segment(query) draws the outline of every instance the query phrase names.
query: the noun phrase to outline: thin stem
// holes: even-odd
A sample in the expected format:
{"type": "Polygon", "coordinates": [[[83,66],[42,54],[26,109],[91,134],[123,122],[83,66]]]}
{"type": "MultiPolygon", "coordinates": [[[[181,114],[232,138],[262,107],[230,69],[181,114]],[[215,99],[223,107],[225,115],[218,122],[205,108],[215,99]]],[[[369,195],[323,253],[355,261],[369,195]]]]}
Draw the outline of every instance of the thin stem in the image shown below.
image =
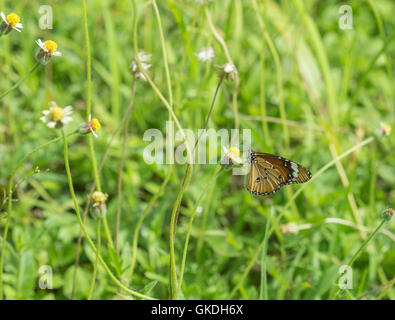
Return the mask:
{"type": "Polygon", "coordinates": [[[87,107],[86,112],[86,116],[87,120],[91,114],[91,55],[90,44],[89,33],[88,22],[87,11],[86,0],[82,0],[83,10],[84,35],[85,35],[86,56],[87,60],[86,64],[87,72],[87,98],[86,105],[87,107]]]}
{"type": "Polygon", "coordinates": [[[97,256],[99,260],[102,264],[107,273],[117,286],[129,293],[137,297],[146,299],[153,300],[154,298],[141,294],[135,291],[128,288],[124,285],[116,278],[107,265],[101,256],[88,233],[84,224],[81,217],[78,202],[75,193],[73,185],[71,173],[68,156],[68,149],[66,137],[63,130],[62,134],[64,145],[64,157],[65,165],[68,181],[71,197],[72,197],[77,217],[81,228],[92,249],[97,256]]]}
{"type": "MultiPolygon", "coordinates": [[[[224,51],[226,57],[229,63],[232,63],[234,66],[234,63],[231,57],[226,43],[216,29],[213,23],[207,6],[204,8],[209,27],[214,36],[221,45],[224,51]]],[[[236,69],[235,84],[232,96],[232,107],[235,119],[235,129],[239,129],[239,122],[238,109],[237,98],[240,80],[240,78],[238,72],[236,67],[236,69]]]]}
{"type": "Polygon", "coordinates": [[[97,238],[97,251],[96,258],[94,266],[91,284],[89,291],[88,298],[88,300],[91,300],[94,287],[95,286],[96,278],[98,263],[98,258],[100,253],[101,239],[101,220],[99,217],[97,220],[96,232],[97,238]]]}
{"type": "MultiPolygon", "coordinates": [[[[114,131],[107,145],[105,150],[99,167],[98,172],[100,174],[103,168],[105,162],[107,158],[113,141],[114,141],[115,137],[118,133],[126,121],[127,115],[130,111],[132,107],[130,104],[117,128],[114,131]]],[[[82,238],[83,234],[81,229],[80,231],[77,243],[77,247],[75,264],[73,278],[73,283],[72,287],[71,300],[73,299],[75,294],[76,282],[77,272],[78,268],[81,249],[82,238]]],[[[90,204],[90,200],[96,186],[96,182],[93,182],[87,197],[87,202],[84,209],[83,216],[83,222],[85,222],[88,212],[90,204]]]]}
{"type": "MultiPolygon", "coordinates": [[[[7,217],[3,235],[2,245],[0,255],[0,300],[2,300],[3,296],[2,284],[3,268],[5,251],[10,220],[12,212],[12,203],[13,185],[13,181],[17,171],[27,159],[31,157],[33,154],[49,145],[61,140],[63,138],[59,137],[47,142],[37,147],[24,156],[17,164],[11,173],[11,174],[8,186],[8,204],[7,217]]],[[[68,136],[76,133],[78,132],[72,132],[68,136]]]]}
{"type": "MultiPolygon", "coordinates": [[[[86,100],[87,109],[86,116],[88,120],[91,115],[91,89],[92,85],[91,72],[91,53],[89,35],[88,22],[87,13],[86,0],[82,0],[83,9],[83,13],[84,29],[86,50],[87,66],[86,64],[87,72],[87,102],[86,100]]],[[[95,183],[98,191],[102,191],[99,174],[98,173],[94,148],[93,139],[92,135],[89,135],[88,139],[91,158],[92,163],[92,167],[95,183]]],[[[111,248],[114,248],[114,246],[111,235],[108,225],[106,216],[103,219],[104,230],[105,228],[106,237],[111,248]]]]}
{"type": "Polygon", "coordinates": [[[217,169],[215,171],[211,180],[206,186],[202,192],[196,203],[194,208],[193,208],[189,223],[186,237],[185,241],[182,261],[181,266],[179,279],[177,288],[174,295],[174,296],[176,300],[181,289],[185,267],[188,247],[190,235],[195,215],[196,215],[197,209],[201,201],[209,188],[208,187],[214,184],[214,183],[220,174],[222,169],[222,165],[218,165],[217,169]]]}
{"type": "Polygon", "coordinates": [[[122,149],[120,162],[118,176],[118,188],[117,211],[116,225],[115,238],[115,244],[116,252],[119,253],[119,245],[118,240],[120,225],[121,214],[122,196],[122,177],[125,159],[126,151],[127,147],[126,146],[128,138],[128,132],[130,119],[135,96],[136,84],[136,80],[134,80],[132,86],[131,98],[129,104],[127,111],[122,144],[122,149]]]}
{"type": "Polygon", "coordinates": [[[37,61],[30,71],[13,85],[13,86],[4,92],[5,93],[0,94],[0,100],[10,93],[11,92],[20,86],[20,84],[24,82],[31,74],[33,74],[36,69],[40,66],[40,62],[38,61],[37,61]]]}
{"type": "Polygon", "coordinates": [[[282,124],[283,129],[284,139],[285,145],[288,150],[289,147],[289,133],[287,124],[286,113],[284,103],[282,80],[282,71],[280,59],[278,53],[274,44],[270,36],[265,27],[264,22],[261,17],[259,13],[259,8],[255,0],[253,0],[253,5],[257,16],[258,24],[259,24],[263,34],[263,38],[264,38],[272,54],[275,65],[276,71],[276,75],[279,104],[280,116],[282,124]]]}
{"type": "MultiPolygon", "coordinates": [[[[174,112],[172,105],[168,102],[161,92],[154,83],[151,78],[143,67],[142,68],[141,62],[138,56],[138,49],[137,28],[136,5],[135,0],[132,0],[133,12],[133,40],[135,55],[135,60],[139,68],[139,70],[144,76],[147,81],[163,103],[169,112],[172,118],[181,134],[183,139],[186,141],[186,136],[184,131],[177,117],[174,112]]],[[[186,148],[189,161],[193,163],[193,156],[189,144],[186,143],[186,148]]]]}
{"type": "MultiPolygon", "coordinates": [[[[174,205],[171,217],[170,230],[170,255],[169,274],[169,278],[170,298],[173,299],[173,279],[176,280],[177,278],[176,274],[175,259],[175,252],[174,245],[176,233],[176,228],[178,221],[181,203],[183,195],[192,177],[193,165],[192,163],[188,163],[181,188],[180,192],[178,195],[175,206],[174,205]]],[[[203,129],[200,134],[196,140],[192,153],[194,152],[204,131],[207,129],[208,123],[211,116],[214,108],[217,95],[218,95],[219,89],[223,81],[223,76],[221,76],[218,84],[214,93],[209,112],[208,112],[203,129]]]]}
{"type": "Polygon", "coordinates": [[[158,23],[158,27],[159,31],[163,57],[167,82],[169,98],[169,102],[170,106],[173,106],[173,98],[172,87],[169,69],[166,49],[165,42],[161,20],[159,11],[155,0],[152,0],[152,3],[158,23]]]}
{"type": "MultiPolygon", "coordinates": [[[[354,261],[356,260],[360,253],[375,236],[386,222],[386,221],[384,218],[379,225],[377,227],[363,243],[359,248],[354,254],[351,258],[347,264],[347,266],[351,267],[354,261]]],[[[329,300],[333,300],[336,297],[340,290],[340,288],[337,288],[337,290],[333,290],[329,300]]]]}

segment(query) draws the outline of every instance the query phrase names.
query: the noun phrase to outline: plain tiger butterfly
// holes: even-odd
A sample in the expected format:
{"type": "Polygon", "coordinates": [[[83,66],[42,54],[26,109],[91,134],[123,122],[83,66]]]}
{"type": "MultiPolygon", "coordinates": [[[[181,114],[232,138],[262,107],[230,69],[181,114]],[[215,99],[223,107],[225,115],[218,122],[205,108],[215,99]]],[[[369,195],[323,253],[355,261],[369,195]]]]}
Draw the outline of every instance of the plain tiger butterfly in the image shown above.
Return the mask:
{"type": "Polygon", "coordinates": [[[290,184],[297,184],[306,182],[311,179],[311,174],[308,169],[295,162],[282,157],[266,153],[255,152],[250,150],[247,160],[250,165],[250,169],[248,174],[246,187],[249,192],[256,195],[271,195],[278,191],[282,186],[290,184]]]}

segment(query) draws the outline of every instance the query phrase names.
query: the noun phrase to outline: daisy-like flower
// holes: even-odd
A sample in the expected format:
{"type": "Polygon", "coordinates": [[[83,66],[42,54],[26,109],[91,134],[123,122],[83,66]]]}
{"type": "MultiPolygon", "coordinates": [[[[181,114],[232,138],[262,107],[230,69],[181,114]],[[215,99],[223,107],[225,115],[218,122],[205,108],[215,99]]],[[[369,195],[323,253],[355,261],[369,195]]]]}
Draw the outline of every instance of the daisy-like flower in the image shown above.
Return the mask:
{"type": "Polygon", "coordinates": [[[20,32],[23,27],[23,26],[20,22],[20,17],[15,13],[10,13],[10,14],[6,16],[3,12],[0,12],[0,15],[3,21],[1,22],[0,27],[0,36],[4,34],[4,35],[7,34],[13,30],[20,32]]]}
{"type": "Polygon", "coordinates": [[[49,128],[61,128],[72,120],[72,117],[70,116],[72,112],[72,107],[68,106],[64,108],[59,107],[54,101],[52,101],[48,103],[49,109],[43,111],[44,116],[39,119],[45,123],[46,123],[49,128]]]}
{"type": "Polygon", "coordinates": [[[211,62],[215,56],[214,49],[211,47],[204,47],[198,52],[193,54],[197,57],[198,61],[204,62],[208,61],[211,62]]]}
{"type": "Polygon", "coordinates": [[[108,195],[103,193],[104,192],[96,191],[91,195],[91,199],[93,203],[92,206],[92,212],[95,217],[102,218],[106,215],[107,210],[106,209],[106,201],[108,197],[108,195]]]}
{"type": "Polygon", "coordinates": [[[97,139],[98,135],[96,133],[101,127],[101,125],[98,119],[94,118],[95,119],[91,119],[91,116],[89,116],[89,121],[87,122],[82,123],[79,128],[79,133],[83,135],[92,133],[97,139]]]}
{"type": "Polygon", "coordinates": [[[220,71],[220,76],[226,78],[224,79],[229,80],[233,81],[237,73],[237,70],[234,64],[229,62],[227,62],[227,63],[221,66],[216,66],[220,71]]]}
{"type": "Polygon", "coordinates": [[[60,56],[63,54],[62,53],[56,50],[58,46],[56,42],[51,40],[48,40],[44,42],[42,42],[40,38],[36,42],[40,49],[36,56],[39,61],[44,65],[48,63],[52,56],[60,56]]]}
{"type": "Polygon", "coordinates": [[[236,164],[240,164],[243,162],[240,156],[240,152],[239,148],[235,147],[232,147],[229,149],[225,147],[224,146],[225,159],[224,157],[225,163],[229,163],[231,165],[236,164]]]}
{"type": "MultiPolygon", "coordinates": [[[[152,55],[141,51],[137,55],[141,65],[143,69],[147,72],[148,70],[151,66],[152,65],[147,63],[150,61],[152,55]]],[[[139,68],[139,67],[135,59],[134,58],[130,66],[130,70],[133,74],[136,79],[140,78],[146,81],[146,79],[144,75],[139,68]]]]}

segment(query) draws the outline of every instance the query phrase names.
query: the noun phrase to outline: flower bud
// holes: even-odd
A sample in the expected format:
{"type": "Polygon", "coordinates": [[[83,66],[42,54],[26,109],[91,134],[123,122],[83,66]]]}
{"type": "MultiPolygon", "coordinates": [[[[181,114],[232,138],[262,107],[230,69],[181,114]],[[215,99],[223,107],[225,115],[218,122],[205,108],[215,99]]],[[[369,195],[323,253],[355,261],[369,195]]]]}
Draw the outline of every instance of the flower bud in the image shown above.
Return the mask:
{"type": "Polygon", "coordinates": [[[106,201],[108,197],[108,195],[103,193],[99,191],[95,191],[91,196],[92,204],[92,212],[91,210],[92,215],[96,218],[103,218],[106,214],[107,211],[106,206],[106,201]]]}
{"type": "Polygon", "coordinates": [[[394,214],[394,210],[393,208],[389,208],[385,210],[384,210],[383,214],[383,218],[387,221],[390,221],[392,218],[394,214]]]}

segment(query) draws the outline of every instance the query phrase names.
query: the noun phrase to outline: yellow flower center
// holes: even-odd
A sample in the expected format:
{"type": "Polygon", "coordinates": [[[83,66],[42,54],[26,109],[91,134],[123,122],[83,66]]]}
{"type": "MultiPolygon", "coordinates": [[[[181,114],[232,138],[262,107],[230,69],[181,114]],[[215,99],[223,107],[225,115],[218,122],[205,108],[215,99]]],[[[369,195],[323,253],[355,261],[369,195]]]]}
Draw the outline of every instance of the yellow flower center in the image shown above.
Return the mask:
{"type": "Polygon", "coordinates": [[[17,14],[13,13],[9,14],[6,18],[6,19],[9,25],[12,25],[10,26],[14,27],[20,22],[20,18],[17,14]]]}
{"type": "Polygon", "coordinates": [[[238,158],[240,157],[240,151],[237,147],[233,147],[231,148],[230,148],[228,152],[229,154],[229,160],[231,157],[238,158]]]}
{"type": "Polygon", "coordinates": [[[64,116],[64,112],[62,108],[58,107],[53,107],[50,111],[49,118],[53,121],[58,122],[62,120],[64,116]]]}
{"type": "Polygon", "coordinates": [[[101,128],[101,125],[98,119],[92,119],[91,122],[92,129],[96,132],[97,131],[101,128]]]}
{"type": "Polygon", "coordinates": [[[108,196],[105,194],[101,192],[97,191],[93,193],[91,197],[93,202],[96,203],[104,204],[108,196]]]}
{"type": "Polygon", "coordinates": [[[52,53],[56,51],[58,45],[57,44],[57,43],[51,40],[48,40],[44,42],[44,44],[47,49],[49,53],[52,53]]]}

